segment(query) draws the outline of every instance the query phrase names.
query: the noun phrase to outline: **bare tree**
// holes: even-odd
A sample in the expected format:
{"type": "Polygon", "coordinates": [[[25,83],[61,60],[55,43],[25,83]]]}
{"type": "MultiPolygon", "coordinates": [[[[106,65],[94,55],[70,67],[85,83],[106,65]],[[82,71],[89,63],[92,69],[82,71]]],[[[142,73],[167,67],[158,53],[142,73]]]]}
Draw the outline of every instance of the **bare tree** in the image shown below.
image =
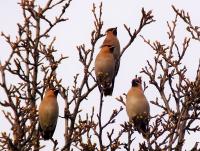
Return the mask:
{"type": "MultiPolygon", "coordinates": [[[[11,48],[11,52],[6,62],[0,64],[1,79],[0,84],[7,97],[4,101],[0,99],[0,105],[5,109],[9,109],[9,111],[3,111],[5,117],[9,122],[11,126],[11,132],[2,132],[0,138],[0,149],[5,150],[18,151],[39,150],[44,147],[40,145],[41,139],[38,130],[38,115],[36,102],[42,100],[45,89],[52,85],[57,88],[65,104],[64,117],[59,117],[66,121],[63,127],[65,131],[63,135],[65,139],[65,145],[59,150],[68,151],[75,149],[87,151],[100,150],[109,150],[113,151],[118,149],[127,150],[131,150],[131,145],[134,140],[133,135],[135,130],[129,122],[122,123],[118,132],[113,127],[111,131],[107,133],[106,128],[113,125],[116,119],[123,109],[125,104],[125,99],[122,95],[116,99],[123,104],[121,107],[113,111],[106,122],[102,123],[102,111],[104,100],[102,93],[99,98],[98,114],[96,116],[93,108],[91,113],[87,113],[85,118],[80,109],[81,102],[85,101],[97,86],[92,63],[94,59],[94,52],[97,41],[105,35],[102,32],[103,23],[102,16],[103,11],[102,2],[98,8],[93,3],[92,13],[94,17],[94,28],[91,33],[91,44],[90,48],[86,48],[85,44],[76,47],[82,67],[82,72],[74,75],[74,82],[72,87],[68,87],[63,84],[61,78],[57,76],[56,70],[59,66],[67,57],[62,55],[56,59],[55,54],[60,52],[54,47],[55,37],[49,43],[43,41],[51,37],[50,32],[58,24],[68,20],[64,16],[72,0],[58,0],[56,1],[48,0],[44,7],[37,5],[34,0],[21,0],[20,4],[23,14],[23,23],[17,24],[18,28],[18,34],[13,42],[9,36],[2,32],[2,35],[11,48]],[[55,7],[61,9],[53,20],[46,15],[49,11],[54,11],[55,7]],[[12,77],[18,79],[18,83],[10,83],[6,77],[11,74],[12,77]],[[48,26],[42,28],[41,23],[46,23],[48,26]],[[122,140],[123,136],[128,136],[126,140],[122,140]],[[109,141],[104,141],[107,137],[109,141]],[[106,136],[102,134],[106,132],[106,136]]],[[[142,36],[143,40],[147,44],[154,50],[155,54],[154,62],[147,61],[147,65],[140,71],[149,78],[149,83],[155,86],[159,93],[161,101],[157,97],[155,101],[151,101],[151,105],[155,105],[163,111],[163,112],[149,119],[151,123],[150,128],[149,136],[145,141],[140,143],[140,150],[182,150],[185,139],[185,133],[192,131],[199,131],[199,126],[193,123],[199,120],[200,82],[200,66],[197,67],[196,77],[195,81],[191,81],[184,75],[187,71],[187,67],[182,65],[182,61],[192,38],[199,41],[199,27],[192,25],[189,15],[182,11],[180,11],[173,6],[176,15],[174,21],[167,24],[169,29],[168,36],[170,41],[170,45],[161,44],[161,42],[152,42],[142,36]],[[192,37],[184,39],[182,47],[177,45],[175,41],[175,32],[177,21],[180,17],[188,26],[187,30],[191,33],[192,37]],[[167,85],[170,89],[170,93],[166,93],[167,85]],[[172,101],[176,106],[171,106],[172,101]]],[[[146,11],[142,8],[142,14],[138,28],[132,31],[125,23],[124,26],[125,31],[130,37],[125,46],[123,46],[120,57],[122,57],[125,52],[138,36],[145,26],[155,21],[151,11],[146,11]]],[[[52,150],[58,150],[58,146],[59,140],[51,139],[53,146],[52,150]]],[[[197,150],[199,142],[195,142],[193,150],[197,150]]],[[[143,88],[147,88],[146,83],[143,88]]]]}
{"type": "MultiPolygon", "coordinates": [[[[175,38],[176,38],[175,32],[177,24],[179,17],[185,21],[189,26],[187,29],[191,34],[193,39],[198,39],[199,37],[194,36],[195,32],[198,36],[197,30],[193,27],[188,12],[186,16],[184,10],[180,11],[173,6],[172,7],[176,14],[175,19],[171,23],[167,22],[168,27],[169,31],[167,33],[170,44],[169,45],[156,41],[152,43],[150,40],[147,40],[143,37],[145,43],[146,43],[154,50],[155,54],[154,63],[147,61],[147,65],[140,71],[149,77],[149,83],[155,86],[159,93],[161,98],[160,101],[157,97],[155,101],[151,101],[152,104],[155,105],[163,110],[162,113],[152,118],[152,120],[156,118],[151,126],[151,131],[150,133],[151,139],[149,142],[151,147],[148,149],[159,150],[179,150],[181,151],[185,141],[185,133],[195,132],[200,130],[199,125],[194,122],[199,120],[199,94],[200,96],[199,76],[200,64],[198,65],[196,74],[196,78],[193,82],[186,77],[187,66],[182,64],[182,60],[187,52],[191,39],[191,38],[185,36],[182,46],[179,46],[176,42],[175,38]],[[169,87],[170,92],[167,94],[167,88],[169,87]]],[[[194,150],[197,150],[197,146],[198,142],[194,142],[194,150]]]]}

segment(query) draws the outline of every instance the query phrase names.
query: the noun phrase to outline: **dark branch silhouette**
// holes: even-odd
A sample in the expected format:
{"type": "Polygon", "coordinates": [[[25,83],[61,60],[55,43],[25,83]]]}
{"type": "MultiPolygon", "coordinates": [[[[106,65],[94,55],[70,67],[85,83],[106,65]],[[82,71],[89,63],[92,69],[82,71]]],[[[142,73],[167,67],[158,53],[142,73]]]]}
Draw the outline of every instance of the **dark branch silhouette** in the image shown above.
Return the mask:
{"type": "MultiPolygon", "coordinates": [[[[3,110],[4,118],[8,120],[12,130],[0,133],[0,150],[21,151],[27,151],[32,150],[37,151],[45,147],[40,144],[42,139],[38,130],[38,117],[37,102],[43,99],[45,90],[49,87],[53,86],[59,90],[59,93],[64,101],[64,117],[58,116],[65,121],[63,128],[65,133],[60,136],[65,138],[65,142],[61,149],[57,147],[61,140],[50,139],[50,141],[53,145],[52,151],[60,150],[67,151],[75,149],[86,151],[97,151],[109,150],[114,151],[119,149],[130,151],[134,146],[132,145],[135,140],[134,133],[137,130],[127,121],[120,124],[118,130],[113,126],[126,104],[125,99],[126,95],[117,97],[117,101],[121,103],[120,107],[113,110],[104,122],[102,119],[104,103],[104,96],[100,92],[99,103],[84,115],[80,107],[83,101],[87,100],[97,86],[97,82],[95,77],[93,64],[94,60],[94,51],[100,51],[96,47],[98,40],[104,36],[102,30],[104,29],[102,17],[103,11],[103,2],[97,7],[93,3],[92,12],[94,19],[93,29],[91,29],[91,45],[87,48],[84,43],[76,47],[78,59],[76,63],[80,62],[82,66],[82,71],[74,76],[73,86],[69,87],[62,83],[62,79],[55,73],[61,64],[67,60],[68,56],[54,57],[60,52],[53,46],[56,40],[55,36],[49,43],[43,40],[51,37],[50,32],[53,29],[59,24],[68,20],[68,18],[64,18],[67,9],[70,7],[72,0],[57,0],[59,1],[48,0],[42,8],[33,0],[28,1],[22,0],[19,4],[22,10],[23,22],[17,24],[18,29],[18,33],[15,40],[11,40],[12,37],[2,32],[1,34],[10,47],[10,54],[4,63],[0,62],[0,70],[1,76],[0,85],[6,95],[5,100],[0,100],[0,105],[3,110]],[[46,13],[53,12],[55,8],[59,8],[55,15],[54,19],[50,19],[46,13]],[[17,81],[12,83],[8,81],[7,76],[11,76],[17,81]],[[42,21],[48,25],[45,28],[41,26],[42,21]],[[106,129],[111,126],[110,132],[106,129]]],[[[141,36],[145,44],[149,45],[154,52],[154,62],[147,61],[147,64],[141,69],[141,73],[149,78],[149,84],[153,86],[157,89],[157,94],[155,100],[151,101],[150,107],[154,105],[163,111],[149,119],[150,123],[150,131],[147,138],[140,142],[139,146],[139,150],[174,150],[181,151],[185,142],[185,134],[200,131],[200,128],[198,124],[200,112],[200,60],[195,74],[196,78],[193,81],[186,77],[187,66],[182,63],[190,45],[191,40],[195,40],[200,41],[199,35],[199,27],[192,24],[189,14],[172,6],[175,13],[175,19],[171,22],[167,22],[169,44],[164,44],[158,41],[153,42],[141,36]],[[185,37],[181,45],[177,45],[175,33],[179,19],[182,19],[188,26],[186,30],[191,34],[191,37],[185,37]]],[[[153,16],[152,11],[145,11],[143,7],[140,12],[142,14],[139,25],[136,29],[131,29],[124,23],[124,31],[130,36],[128,40],[121,50],[120,57],[123,57],[123,55],[134,42],[144,27],[148,26],[155,21],[153,16]]],[[[191,150],[199,150],[198,142],[194,142],[194,146],[191,150]]],[[[144,83],[144,90],[149,89],[146,83],[144,83]]]]}

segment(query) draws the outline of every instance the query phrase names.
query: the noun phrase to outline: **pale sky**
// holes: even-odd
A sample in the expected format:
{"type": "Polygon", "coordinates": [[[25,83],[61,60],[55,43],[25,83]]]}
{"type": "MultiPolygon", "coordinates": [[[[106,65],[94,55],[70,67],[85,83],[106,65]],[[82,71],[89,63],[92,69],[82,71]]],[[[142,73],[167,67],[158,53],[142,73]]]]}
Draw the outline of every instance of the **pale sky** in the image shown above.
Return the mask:
{"type": "MultiPolygon", "coordinates": [[[[166,1],[154,0],[150,1],[140,0],[128,0],[124,1],[110,0],[103,0],[103,14],[102,18],[104,22],[103,29],[103,33],[107,28],[114,27],[118,27],[118,37],[122,48],[126,45],[129,39],[129,36],[124,27],[123,23],[130,27],[132,31],[137,28],[141,17],[141,10],[143,6],[147,10],[152,10],[156,22],[146,26],[140,34],[152,41],[158,40],[165,44],[169,44],[167,33],[167,20],[169,22],[175,18],[175,14],[171,6],[173,4],[176,8],[183,9],[189,13],[194,25],[200,26],[200,17],[199,2],[196,0],[192,1],[184,0],[170,0],[166,1]]],[[[73,0],[70,7],[66,12],[66,16],[69,20],[58,25],[51,33],[51,39],[55,36],[57,37],[55,47],[59,50],[58,55],[62,54],[70,58],[66,60],[60,66],[57,72],[58,76],[63,79],[63,83],[66,83],[66,87],[72,85],[74,75],[83,70],[78,60],[78,54],[76,50],[76,46],[84,43],[90,49],[90,37],[93,25],[92,4],[94,3],[98,6],[101,1],[99,0],[85,0],[80,2],[80,0],[73,0]]],[[[140,76],[148,83],[148,79],[146,75],[139,73],[144,66],[147,65],[146,60],[153,61],[153,50],[148,45],[143,42],[142,38],[138,36],[131,46],[125,52],[121,59],[121,66],[116,80],[113,96],[105,98],[103,111],[107,114],[104,114],[103,118],[108,119],[107,115],[112,112],[113,109],[117,108],[121,105],[114,98],[127,92],[131,85],[131,80],[136,74],[140,76]]],[[[21,10],[17,0],[9,0],[1,3],[0,8],[0,30],[14,38],[17,33],[17,28],[16,23],[21,22],[22,20],[21,10]]],[[[183,64],[187,65],[189,71],[185,74],[191,79],[194,79],[200,56],[200,43],[196,41],[192,40],[188,52],[185,57],[183,64]]],[[[88,101],[83,102],[81,106],[84,110],[83,115],[88,112],[90,113],[94,105],[98,110],[99,100],[99,93],[97,88],[90,96],[88,101]]],[[[181,46],[185,36],[190,36],[190,34],[185,31],[186,26],[180,18],[179,20],[176,32],[176,42],[181,46]]],[[[59,119],[54,136],[59,142],[59,147],[63,146],[64,119],[59,119]]],[[[1,36],[0,38],[0,59],[2,63],[9,57],[10,49],[1,36]]],[[[185,149],[193,147],[195,141],[200,139],[200,135],[191,135],[186,137],[185,149]]],[[[151,85],[145,93],[148,101],[155,99],[159,95],[151,85]]],[[[128,120],[125,109],[124,109],[117,119],[117,124],[122,123],[128,120]]],[[[138,140],[144,140],[136,132],[133,137],[137,137],[133,144],[134,147],[137,151],[138,140]]],[[[158,108],[150,104],[151,110],[151,116],[159,113],[158,108]]],[[[0,131],[5,131],[10,132],[6,122],[5,123],[0,125],[0,131]]],[[[63,100],[59,96],[60,115],[63,115],[63,100]]],[[[96,48],[95,57],[98,52],[103,39],[103,38],[98,41],[96,48]]],[[[50,14],[53,18],[56,14],[56,10],[50,14]]],[[[6,95],[1,95],[0,100],[4,100],[6,95]]],[[[0,116],[2,120],[2,113],[0,113],[0,116]]],[[[43,151],[48,151],[46,147],[43,151]]],[[[1,87],[0,92],[2,92],[1,87]]]]}

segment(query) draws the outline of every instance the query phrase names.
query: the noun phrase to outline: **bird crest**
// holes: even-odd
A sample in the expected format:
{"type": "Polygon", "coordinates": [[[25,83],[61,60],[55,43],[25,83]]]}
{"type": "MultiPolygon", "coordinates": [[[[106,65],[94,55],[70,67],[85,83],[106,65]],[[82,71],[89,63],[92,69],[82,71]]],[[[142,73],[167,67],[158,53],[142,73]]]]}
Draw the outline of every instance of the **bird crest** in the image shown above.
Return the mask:
{"type": "Polygon", "coordinates": [[[115,28],[110,28],[106,30],[106,34],[107,33],[111,31],[116,37],[117,35],[117,27],[113,27],[115,28]]]}
{"type": "Polygon", "coordinates": [[[141,85],[142,81],[141,77],[137,77],[133,79],[132,82],[132,87],[138,87],[136,86],[141,85]]]}

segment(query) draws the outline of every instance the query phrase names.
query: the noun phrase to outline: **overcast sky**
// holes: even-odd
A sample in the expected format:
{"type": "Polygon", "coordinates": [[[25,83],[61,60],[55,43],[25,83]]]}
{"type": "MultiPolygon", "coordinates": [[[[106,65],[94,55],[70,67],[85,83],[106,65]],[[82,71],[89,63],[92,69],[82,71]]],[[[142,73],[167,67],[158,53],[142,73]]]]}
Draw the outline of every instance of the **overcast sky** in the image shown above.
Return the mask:
{"type": "MultiPolygon", "coordinates": [[[[156,0],[149,1],[143,0],[128,0],[124,1],[116,0],[103,0],[103,22],[104,20],[103,33],[107,28],[114,27],[118,27],[118,36],[122,49],[130,39],[122,24],[125,24],[131,27],[132,31],[138,26],[141,15],[141,10],[143,6],[147,10],[152,10],[155,17],[156,22],[146,26],[141,33],[144,37],[153,41],[157,40],[167,44],[169,43],[167,33],[167,21],[171,21],[175,18],[175,14],[171,6],[173,4],[176,8],[183,9],[189,13],[192,19],[194,25],[200,26],[200,15],[199,4],[197,0],[192,1],[184,0],[168,0],[164,1],[156,0]]],[[[66,83],[66,86],[71,85],[75,74],[80,72],[82,69],[78,60],[78,55],[76,50],[76,46],[85,43],[88,48],[90,48],[90,35],[93,28],[93,17],[91,12],[93,3],[99,5],[101,1],[99,0],[86,0],[82,1],[78,0],[73,0],[69,9],[67,9],[66,15],[69,19],[69,21],[60,24],[51,32],[51,36],[57,36],[55,47],[59,50],[57,54],[62,54],[70,57],[58,68],[58,75],[63,78],[63,83],[66,83]]],[[[142,38],[138,36],[134,42],[124,54],[121,59],[121,66],[116,81],[113,96],[105,98],[105,105],[103,111],[107,113],[111,113],[113,109],[118,107],[121,105],[115,101],[115,97],[127,92],[130,87],[132,79],[136,74],[142,76],[144,81],[148,82],[148,78],[144,74],[140,74],[141,68],[146,65],[146,60],[153,61],[153,50],[143,42],[142,38]]],[[[0,8],[0,31],[10,34],[13,39],[17,33],[17,28],[16,23],[21,22],[22,20],[21,10],[17,0],[9,0],[1,3],[0,8]]],[[[192,40],[189,50],[184,59],[184,64],[188,66],[188,71],[186,74],[190,79],[194,79],[200,55],[200,43],[192,40]]],[[[81,107],[84,108],[84,112],[91,112],[92,107],[99,103],[99,94],[98,89],[96,89],[88,102],[83,102],[81,107]]],[[[190,36],[185,30],[186,26],[180,19],[176,31],[176,42],[181,46],[185,36],[190,36]]],[[[1,62],[5,61],[9,55],[10,51],[4,40],[0,36],[0,58],[1,62]]],[[[64,123],[63,119],[59,119],[54,138],[63,141],[63,137],[64,123]]],[[[151,86],[145,93],[149,101],[154,99],[158,94],[151,86]]],[[[128,120],[125,109],[116,121],[122,124],[124,120],[128,120]]],[[[186,149],[194,143],[193,137],[187,136],[187,139],[185,147],[186,149]]],[[[98,41],[96,48],[95,57],[98,52],[103,39],[103,38],[98,41]]],[[[60,112],[61,116],[63,113],[63,101],[59,100],[60,112]]],[[[156,108],[151,104],[151,115],[158,113],[156,108]]],[[[9,130],[6,125],[0,124],[0,131],[9,130]]],[[[5,99],[5,95],[1,95],[0,100],[5,99]]],[[[142,137],[135,134],[138,138],[138,140],[142,140],[142,137]]],[[[50,15],[54,16],[57,13],[53,11],[50,15]]],[[[108,120],[107,114],[103,118],[108,120]]],[[[137,144],[137,140],[133,143],[137,144]]],[[[3,115],[0,112],[0,117],[3,115]]],[[[59,146],[63,145],[61,142],[59,146]]]]}

